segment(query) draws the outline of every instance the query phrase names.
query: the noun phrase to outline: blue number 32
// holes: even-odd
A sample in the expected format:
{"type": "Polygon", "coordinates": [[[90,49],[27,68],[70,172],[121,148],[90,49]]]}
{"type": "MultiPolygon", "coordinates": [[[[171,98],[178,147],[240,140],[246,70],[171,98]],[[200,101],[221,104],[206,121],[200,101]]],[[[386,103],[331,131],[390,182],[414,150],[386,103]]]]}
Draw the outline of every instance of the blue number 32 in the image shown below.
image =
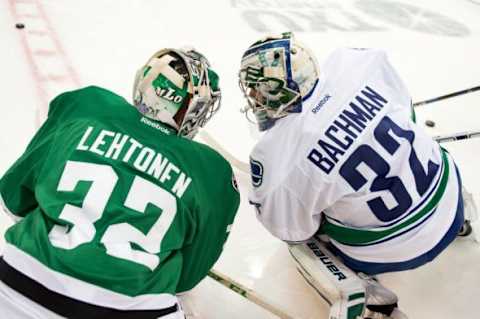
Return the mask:
{"type": "MultiPolygon", "coordinates": [[[[396,219],[402,215],[409,209],[412,204],[412,199],[401,179],[397,176],[387,177],[390,171],[390,164],[372,148],[366,144],[362,144],[353,152],[340,169],[339,173],[356,192],[368,182],[366,178],[358,171],[358,166],[362,163],[364,163],[377,174],[370,187],[370,192],[375,192],[387,190],[391,193],[398,204],[390,210],[380,196],[367,201],[368,206],[376,217],[383,222],[388,222],[396,219]]],[[[422,196],[427,190],[438,170],[440,166],[430,161],[428,163],[428,172],[424,170],[413,147],[413,143],[415,136],[413,131],[403,129],[396,124],[388,117],[384,117],[377,126],[374,131],[374,137],[380,144],[390,155],[394,155],[400,147],[400,143],[389,133],[390,131],[396,136],[404,139],[408,141],[411,147],[409,158],[409,165],[414,178],[417,193],[422,196]]]]}

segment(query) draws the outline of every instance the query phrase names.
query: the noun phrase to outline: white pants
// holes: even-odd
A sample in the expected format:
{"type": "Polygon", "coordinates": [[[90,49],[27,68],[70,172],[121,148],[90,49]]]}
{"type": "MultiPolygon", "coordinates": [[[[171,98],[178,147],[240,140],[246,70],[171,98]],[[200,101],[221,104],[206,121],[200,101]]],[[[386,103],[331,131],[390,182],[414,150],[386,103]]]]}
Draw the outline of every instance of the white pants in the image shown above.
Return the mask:
{"type": "MultiPolygon", "coordinates": [[[[38,304],[15,291],[0,281],[0,318],[11,319],[66,319],[63,317],[58,315],[38,304]]],[[[159,318],[161,319],[185,319],[183,312],[180,310],[175,313],[159,318]]]]}
{"type": "Polygon", "coordinates": [[[15,319],[59,319],[64,318],[39,305],[10,288],[0,281],[0,313],[2,318],[15,319]]]}

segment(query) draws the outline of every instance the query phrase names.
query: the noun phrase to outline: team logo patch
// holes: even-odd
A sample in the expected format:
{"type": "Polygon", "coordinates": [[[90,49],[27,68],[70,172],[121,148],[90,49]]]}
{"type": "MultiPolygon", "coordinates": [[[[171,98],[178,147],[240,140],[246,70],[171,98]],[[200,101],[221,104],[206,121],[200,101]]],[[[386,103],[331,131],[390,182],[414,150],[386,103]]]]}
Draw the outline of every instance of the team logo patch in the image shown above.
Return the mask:
{"type": "Polygon", "coordinates": [[[263,179],[263,175],[264,171],[262,163],[258,161],[251,158],[250,161],[251,176],[252,180],[252,184],[254,187],[258,187],[262,185],[263,179]]]}

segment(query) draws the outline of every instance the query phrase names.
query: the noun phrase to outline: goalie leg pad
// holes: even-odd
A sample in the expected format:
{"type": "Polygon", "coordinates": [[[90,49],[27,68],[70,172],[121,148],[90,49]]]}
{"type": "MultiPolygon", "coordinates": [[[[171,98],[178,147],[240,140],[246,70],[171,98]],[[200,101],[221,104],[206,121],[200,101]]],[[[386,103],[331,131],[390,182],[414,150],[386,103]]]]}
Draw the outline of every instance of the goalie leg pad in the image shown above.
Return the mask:
{"type": "Polygon", "coordinates": [[[478,213],[476,203],[473,197],[472,193],[468,192],[464,185],[462,188],[462,193],[464,205],[464,210],[465,222],[458,235],[462,237],[467,237],[471,238],[478,243],[480,243],[480,222],[478,219],[478,213]],[[471,235],[473,231],[473,237],[471,235]]]}
{"type": "Polygon", "coordinates": [[[348,319],[362,317],[365,307],[365,294],[366,290],[362,279],[344,265],[326,248],[324,244],[316,239],[313,238],[302,244],[289,244],[289,250],[298,267],[300,272],[310,284],[330,306],[330,312],[329,319],[348,319]]]}
{"type": "Polygon", "coordinates": [[[398,309],[398,298],[393,292],[383,286],[374,278],[361,273],[357,274],[346,266],[327,248],[325,243],[316,238],[312,238],[301,244],[289,244],[289,250],[300,272],[307,281],[330,306],[329,319],[355,319],[360,318],[383,319],[404,319],[408,318],[398,309]]]}

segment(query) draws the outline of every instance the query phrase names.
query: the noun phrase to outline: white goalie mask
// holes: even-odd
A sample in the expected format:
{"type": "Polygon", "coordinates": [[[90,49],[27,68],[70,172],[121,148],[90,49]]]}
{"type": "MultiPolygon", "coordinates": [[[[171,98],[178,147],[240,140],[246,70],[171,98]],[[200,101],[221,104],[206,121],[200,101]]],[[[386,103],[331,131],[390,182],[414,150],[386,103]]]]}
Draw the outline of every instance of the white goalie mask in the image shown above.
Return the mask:
{"type": "Polygon", "coordinates": [[[297,42],[291,33],[284,33],[279,36],[266,38],[252,44],[243,55],[239,75],[239,85],[249,105],[244,108],[244,112],[253,111],[260,131],[264,131],[273,126],[276,120],[292,113],[298,113],[302,111],[302,102],[311,95],[318,81],[319,76],[318,65],[314,56],[308,49],[297,42]]]}
{"type": "Polygon", "coordinates": [[[145,65],[140,68],[136,75],[133,91],[133,102],[136,108],[145,116],[168,125],[176,129],[177,134],[191,139],[220,108],[221,94],[218,75],[211,69],[208,61],[203,55],[192,49],[163,49],[154,54],[145,65]]]}

